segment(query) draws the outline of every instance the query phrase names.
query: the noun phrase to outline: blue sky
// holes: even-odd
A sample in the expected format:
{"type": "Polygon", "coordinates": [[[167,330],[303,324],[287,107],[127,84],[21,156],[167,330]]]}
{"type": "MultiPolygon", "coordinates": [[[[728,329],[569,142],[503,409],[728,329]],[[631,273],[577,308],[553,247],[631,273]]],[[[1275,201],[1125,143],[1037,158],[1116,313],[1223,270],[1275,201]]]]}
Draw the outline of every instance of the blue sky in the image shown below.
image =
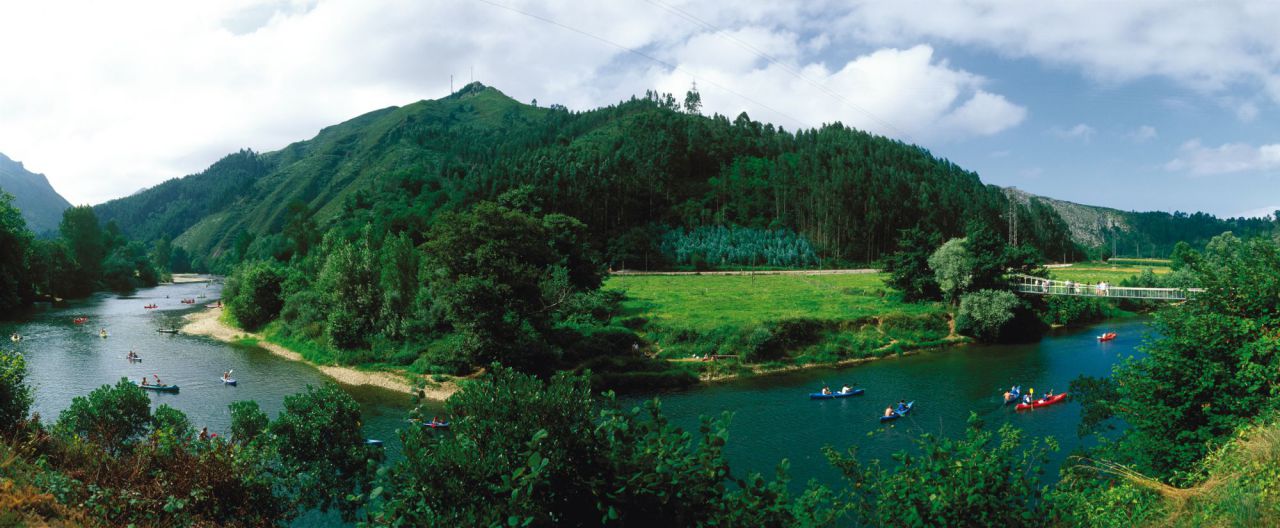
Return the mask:
{"type": "Polygon", "coordinates": [[[0,57],[14,82],[0,83],[0,151],[49,177],[55,188],[75,203],[96,203],[197,171],[240,147],[267,152],[313,136],[321,128],[379,108],[444,96],[473,77],[516,98],[586,110],[654,90],[683,94],[695,81],[704,99],[704,113],[748,114],[792,130],[835,121],[924,146],[976,172],[987,182],[1083,203],[1133,210],[1201,210],[1224,216],[1267,213],[1280,207],[1280,135],[1275,124],[1280,94],[1280,2],[1195,2],[1153,1],[1006,2],[993,0],[847,0],[700,2],[673,0],[430,0],[232,0],[198,3],[145,0],[123,3],[61,0],[0,5],[0,57]]]}

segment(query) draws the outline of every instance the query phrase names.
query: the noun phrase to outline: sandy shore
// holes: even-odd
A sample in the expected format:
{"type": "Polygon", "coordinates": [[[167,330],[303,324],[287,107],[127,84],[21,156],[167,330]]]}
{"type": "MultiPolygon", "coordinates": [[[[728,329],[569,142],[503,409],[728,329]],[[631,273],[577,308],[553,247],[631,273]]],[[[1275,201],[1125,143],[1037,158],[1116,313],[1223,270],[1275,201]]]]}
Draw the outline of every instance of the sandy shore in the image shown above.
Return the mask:
{"type": "Polygon", "coordinates": [[[210,282],[214,279],[209,275],[203,275],[191,273],[176,273],[172,275],[172,283],[176,284],[193,283],[210,282]]]}
{"type": "MultiPolygon", "coordinates": [[[[258,340],[258,346],[280,357],[295,361],[306,361],[301,355],[286,348],[267,341],[260,335],[235,328],[221,321],[222,308],[209,308],[183,317],[187,322],[180,331],[187,334],[207,336],[225,342],[232,342],[240,339],[253,338],[258,340]]],[[[394,391],[412,394],[418,393],[407,379],[408,374],[362,371],[347,367],[331,365],[314,365],[324,374],[342,383],[350,385],[371,385],[394,391]]],[[[421,395],[426,399],[444,401],[458,389],[456,383],[450,381],[421,389],[421,395]]]]}

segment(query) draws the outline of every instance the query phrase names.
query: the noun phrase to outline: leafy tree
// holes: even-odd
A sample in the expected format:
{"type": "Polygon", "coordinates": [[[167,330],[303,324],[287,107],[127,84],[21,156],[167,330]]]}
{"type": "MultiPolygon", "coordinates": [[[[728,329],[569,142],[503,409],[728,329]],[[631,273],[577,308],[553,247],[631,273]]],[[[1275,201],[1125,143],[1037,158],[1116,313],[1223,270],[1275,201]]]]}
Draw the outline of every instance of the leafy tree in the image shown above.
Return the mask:
{"type": "Polygon", "coordinates": [[[1174,247],[1170,256],[1170,268],[1176,271],[1192,267],[1197,259],[1199,255],[1189,244],[1184,241],[1179,241],[1174,247]]]}
{"type": "Polygon", "coordinates": [[[30,254],[33,238],[17,208],[11,205],[12,196],[0,189],[0,315],[6,314],[30,301],[32,293],[31,278],[30,254]]]}
{"type": "Polygon", "coordinates": [[[936,283],[948,302],[956,303],[963,292],[968,290],[973,281],[975,261],[966,244],[966,240],[962,238],[948,240],[928,257],[928,266],[933,270],[936,283]]]}
{"type": "Polygon", "coordinates": [[[902,230],[899,238],[897,251],[885,258],[885,270],[890,276],[886,282],[903,293],[904,299],[909,302],[940,299],[941,291],[933,271],[929,264],[929,258],[941,244],[941,240],[937,233],[928,233],[918,227],[902,230]]]}
{"type": "Polygon", "coordinates": [[[379,260],[372,239],[371,226],[366,226],[360,236],[351,244],[332,236],[326,243],[330,248],[318,281],[327,311],[325,334],[330,344],[339,349],[367,348],[369,338],[377,329],[376,321],[381,311],[379,260]]]}
{"type": "Polygon", "coordinates": [[[32,389],[25,383],[27,372],[25,359],[19,352],[0,349],[0,433],[7,433],[21,421],[27,418],[33,399],[32,389]]]}
{"type": "Polygon", "coordinates": [[[877,459],[869,464],[858,461],[856,448],[851,448],[847,456],[827,447],[827,456],[849,482],[845,497],[850,510],[860,522],[873,526],[1035,526],[1048,525],[1050,521],[1038,478],[1050,452],[1058,449],[1052,438],[1026,445],[1021,431],[1006,423],[995,434],[985,429],[985,423],[971,412],[964,438],[954,439],[925,434],[914,441],[917,452],[901,451],[892,455],[896,466],[886,470],[877,459]]]}
{"type": "Polygon", "coordinates": [[[283,271],[277,265],[260,260],[242,267],[228,280],[226,296],[227,300],[226,305],[241,325],[250,330],[256,329],[269,322],[278,315],[283,304],[282,291],[282,284],[285,278],[283,271]]]}
{"type": "Polygon", "coordinates": [[[306,392],[285,397],[283,411],[269,427],[283,466],[297,495],[297,503],[306,508],[319,508],[322,512],[336,507],[346,520],[353,519],[362,502],[347,497],[368,492],[381,452],[367,445],[362,434],[359,404],[336,384],[330,383],[318,388],[308,386],[306,392]]]}
{"type": "Polygon", "coordinates": [[[956,328],[958,333],[975,337],[981,341],[992,342],[999,341],[1002,335],[1008,334],[1008,328],[1015,319],[1016,312],[1022,305],[1022,301],[1012,292],[997,290],[982,290],[963,295],[956,316],[956,328]]]}
{"type": "Polygon", "coordinates": [[[86,295],[92,291],[96,282],[102,275],[102,264],[108,253],[107,239],[92,208],[88,206],[76,206],[66,210],[59,228],[62,239],[66,241],[76,267],[74,273],[65,279],[69,280],[68,290],[78,296],[86,295]]]}
{"type": "Polygon", "coordinates": [[[87,396],[79,396],[73,399],[69,407],[60,413],[57,425],[59,430],[82,437],[110,451],[119,452],[132,440],[144,434],[151,424],[150,401],[147,395],[132,381],[122,378],[115,386],[105,385],[94,390],[87,396]]]}

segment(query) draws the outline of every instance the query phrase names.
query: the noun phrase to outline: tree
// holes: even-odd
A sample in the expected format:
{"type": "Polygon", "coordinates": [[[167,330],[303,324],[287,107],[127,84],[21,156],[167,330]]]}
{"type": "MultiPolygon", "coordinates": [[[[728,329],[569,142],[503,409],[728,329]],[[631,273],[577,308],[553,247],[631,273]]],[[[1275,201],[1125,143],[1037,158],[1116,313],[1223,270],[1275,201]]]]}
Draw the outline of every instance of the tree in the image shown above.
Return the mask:
{"type": "Polygon", "coordinates": [[[231,418],[231,438],[241,444],[248,444],[261,437],[263,433],[267,431],[269,424],[269,420],[266,414],[262,412],[256,401],[249,400],[233,402],[229,407],[231,418]]]}
{"type": "Polygon", "coordinates": [[[999,341],[1003,335],[1009,333],[1010,323],[1014,323],[1017,310],[1022,306],[1022,301],[1012,292],[997,290],[982,290],[963,295],[956,316],[956,329],[958,333],[974,337],[980,341],[989,342],[999,341]]]}
{"type": "Polygon", "coordinates": [[[336,507],[346,520],[352,520],[363,500],[348,498],[368,492],[381,452],[366,444],[361,430],[360,405],[336,384],[330,383],[318,388],[308,386],[306,392],[285,397],[283,411],[269,427],[283,466],[290,479],[300,505],[307,508],[319,508],[322,512],[336,507]]]}
{"type": "Polygon", "coordinates": [[[691,114],[700,114],[702,103],[700,94],[697,90],[696,81],[686,94],[683,106],[686,113],[691,114]]]}
{"type": "Polygon", "coordinates": [[[1047,454],[1059,448],[1051,438],[1025,445],[1021,431],[1006,423],[994,434],[984,429],[985,423],[971,412],[964,438],[952,439],[925,434],[914,441],[917,452],[901,451],[892,456],[896,463],[892,469],[883,468],[878,460],[868,464],[858,461],[856,447],[846,456],[829,447],[824,452],[849,483],[845,496],[850,509],[861,523],[870,526],[1038,526],[1051,524],[1038,475],[1048,460],[1047,454]]]}
{"type": "Polygon", "coordinates": [[[32,389],[26,384],[27,371],[25,359],[19,352],[0,349],[0,434],[9,432],[28,416],[33,399],[32,389]]]}
{"type": "Polygon", "coordinates": [[[1175,245],[1170,257],[1170,268],[1175,271],[1179,271],[1193,266],[1200,255],[1185,241],[1180,241],[1175,245]]]}
{"type": "Polygon", "coordinates": [[[954,304],[958,301],[961,294],[968,289],[973,280],[974,259],[966,244],[966,240],[962,238],[949,240],[937,249],[928,259],[929,268],[933,270],[936,283],[947,301],[954,304]]]}
{"type": "Polygon", "coordinates": [[[282,284],[285,278],[283,270],[270,262],[259,261],[238,268],[227,284],[227,306],[241,326],[248,330],[254,330],[273,320],[279,313],[283,304],[282,291],[282,284]]]}
{"type": "Polygon", "coordinates": [[[30,260],[33,238],[17,208],[11,205],[12,196],[0,189],[0,315],[6,314],[30,301],[33,294],[30,260]]]}
{"type": "Polygon", "coordinates": [[[61,412],[58,419],[57,429],[70,434],[78,435],[110,451],[119,452],[129,443],[145,433],[151,423],[150,399],[133,381],[123,378],[115,386],[103,385],[86,396],[80,396],[73,399],[69,407],[61,412]]]}
{"type": "Polygon", "coordinates": [[[103,232],[93,209],[88,206],[76,206],[65,210],[59,228],[62,239],[66,241],[76,267],[74,274],[65,278],[69,283],[69,289],[77,296],[88,295],[102,275],[102,266],[108,252],[107,235],[103,232]]]}
{"type": "Polygon", "coordinates": [[[901,230],[896,252],[889,255],[885,260],[885,270],[891,275],[886,282],[903,293],[904,299],[909,302],[940,299],[941,291],[934,273],[929,264],[929,258],[941,244],[941,237],[935,232],[925,232],[920,226],[901,230]]]}
{"type": "Polygon", "coordinates": [[[339,349],[368,348],[371,335],[377,330],[376,323],[381,311],[379,260],[372,239],[372,227],[366,225],[357,240],[349,242],[332,235],[325,243],[329,250],[319,277],[318,284],[323,295],[327,313],[325,331],[329,344],[339,349]]]}

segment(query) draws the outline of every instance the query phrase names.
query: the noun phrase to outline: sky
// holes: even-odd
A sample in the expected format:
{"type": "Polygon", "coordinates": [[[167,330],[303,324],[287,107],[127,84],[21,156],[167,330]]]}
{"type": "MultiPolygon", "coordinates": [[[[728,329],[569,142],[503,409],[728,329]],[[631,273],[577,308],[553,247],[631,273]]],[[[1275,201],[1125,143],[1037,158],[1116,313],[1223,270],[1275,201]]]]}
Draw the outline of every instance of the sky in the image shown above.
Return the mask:
{"type": "Polygon", "coordinates": [[[47,176],[57,190],[75,204],[95,204],[195,172],[241,147],[267,152],[313,136],[322,128],[373,110],[441,97],[475,79],[522,101],[587,110],[654,90],[677,94],[678,99],[696,83],[706,114],[747,115],[792,130],[837,122],[918,145],[978,173],[983,181],[1081,203],[1131,210],[1204,211],[1223,216],[1262,216],[1280,208],[1280,37],[1280,3],[1144,1],[1014,2],[932,0],[687,2],[678,0],[531,1],[515,0],[279,0],[76,2],[56,1],[0,4],[0,152],[47,176]]]}

